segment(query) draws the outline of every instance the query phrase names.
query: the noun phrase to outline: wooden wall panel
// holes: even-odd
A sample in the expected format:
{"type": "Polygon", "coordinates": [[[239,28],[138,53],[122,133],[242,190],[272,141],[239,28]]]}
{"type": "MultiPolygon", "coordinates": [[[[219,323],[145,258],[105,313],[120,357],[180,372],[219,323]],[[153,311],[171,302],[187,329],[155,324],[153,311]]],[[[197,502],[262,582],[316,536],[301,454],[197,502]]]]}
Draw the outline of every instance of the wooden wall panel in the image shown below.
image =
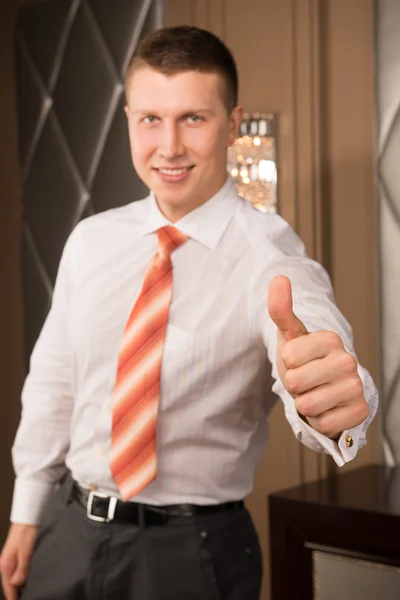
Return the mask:
{"type": "Polygon", "coordinates": [[[185,0],[183,3],[182,0],[167,0],[165,17],[167,26],[174,26],[178,24],[197,25],[195,18],[195,11],[197,4],[197,0],[185,0]]]}

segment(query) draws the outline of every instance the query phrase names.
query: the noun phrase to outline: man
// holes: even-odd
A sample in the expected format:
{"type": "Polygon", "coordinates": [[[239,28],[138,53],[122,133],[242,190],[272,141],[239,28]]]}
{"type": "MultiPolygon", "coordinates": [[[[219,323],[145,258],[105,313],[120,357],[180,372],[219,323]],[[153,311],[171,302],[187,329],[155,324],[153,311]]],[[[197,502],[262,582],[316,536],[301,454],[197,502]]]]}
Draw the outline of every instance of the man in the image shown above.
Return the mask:
{"type": "Polygon", "coordinates": [[[13,450],[16,479],[10,530],[1,558],[2,581],[7,600],[14,600],[20,592],[23,600],[109,599],[170,600],[257,600],[261,581],[261,558],[257,535],[242,500],[251,491],[254,471],[268,439],[267,417],[278,395],[283,400],[287,417],[298,439],[316,450],[330,453],[339,466],[352,459],[365,441],[365,431],[376,410],[377,394],[370,377],[354,358],[350,328],[334,304],[330,282],[323,268],[306,257],[301,241],[279,216],[261,214],[238,196],[226,170],[226,148],[233,143],[243,112],[237,104],[237,77],[234,59],[220,40],[208,32],[189,27],[159,29],[141,42],[135,52],[126,78],[127,114],[133,165],[152,193],[147,199],[88,218],[72,231],[61,260],[51,309],[35,348],[23,393],[23,413],[13,450]]]}

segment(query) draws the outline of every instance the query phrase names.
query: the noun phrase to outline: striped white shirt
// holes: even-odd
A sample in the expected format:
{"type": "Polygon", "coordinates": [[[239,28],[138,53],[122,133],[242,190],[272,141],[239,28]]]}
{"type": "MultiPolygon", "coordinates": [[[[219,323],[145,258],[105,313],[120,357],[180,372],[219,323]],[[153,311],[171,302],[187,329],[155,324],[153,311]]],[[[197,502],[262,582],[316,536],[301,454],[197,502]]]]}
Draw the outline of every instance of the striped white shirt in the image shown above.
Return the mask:
{"type": "MultiPolygon", "coordinates": [[[[288,276],[292,282],[295,312],[310,331],[324,329],[337,331],[349,351],[353,351],[351,328],[334,304],[330,281],[324,269],[306,256],[303,245],[291,228],[279,216],[262,214],[238,196],[230,178],[212,199],[173,224],[191,238],[173,253],[173,296],[162,365],[162,380],[157,434],[158,478],[133,500],[154,504],[187,503],[209,504],[240,499],[252,492],[254,471],[268,441],[268,415],[279,396],[284,403],[286,416],[298,439],[316,450],[330,453],[339,466],[352,459],[365,441],[365,431],[377,408],[377,391],[368,373],[360,365],[359,370],[371,409],[368,419],[357,428],[344,432],[338,444],[313,430],[297,414],[292,397],[284,390],[275,367],[276,329],[265,308],[269,282],[276,273],[288,276]],[[344,435],[351,434],[355,445],[346,449],[344,435]]],[[[170,223],[160,212],[152,194],[146,199],[90,217],[78,224],[70,236],[61,259],[52,305],[32,355],[30,370],[23,389],[23,413],[13,449],[16,478],[11,520],[22,523],[39,523],[51,491],[68,468],[79,483],[119,496],[110,472],[111,404],[116,374],[118,353],[126,321],[140,290],[148,263],[157,250],[157,229],[170,223]]]]}

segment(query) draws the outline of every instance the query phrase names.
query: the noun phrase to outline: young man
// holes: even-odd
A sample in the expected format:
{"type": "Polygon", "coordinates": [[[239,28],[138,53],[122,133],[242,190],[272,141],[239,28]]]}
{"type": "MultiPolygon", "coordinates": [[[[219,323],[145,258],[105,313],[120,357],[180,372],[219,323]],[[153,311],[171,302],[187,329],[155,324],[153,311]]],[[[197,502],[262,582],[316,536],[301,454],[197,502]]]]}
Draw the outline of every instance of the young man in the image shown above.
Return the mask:
{"type": "Polygon", "coordinates": [[[13,450],[16,479],[10,530],[1,558],[2,581],[7,600],[14,600],[21,591],[23,600],[111,599],[144,600],[258,600],[261,580],[261,558],[257,535],[242,501],[252,489],[253,473],[268,439],[267,417],[278,395],[284,403],[287,418],[299,440],[316,450],[330,453],[339,466],[352,459],[365,441],[365,431],[376,410],[377,394],[369,375],[354,358],[350,328],[334,304],[330,282],[323,268],[306,257],[301,241],[279,216],[261,214],[238,196],[226,170],[226,148],[233,143],[243,112],[237,104],[237,77],[234,59],[220,40],[208,32],[188,27],[157,30],[140,43],[134,55],[126,78],[127,114],[133,165],[152,193],[147,199],[85,219],[75,229],[67,242],[60,265],[52,306],[33,353],[30,372],[23,390],[23,414],[13,450]]]}

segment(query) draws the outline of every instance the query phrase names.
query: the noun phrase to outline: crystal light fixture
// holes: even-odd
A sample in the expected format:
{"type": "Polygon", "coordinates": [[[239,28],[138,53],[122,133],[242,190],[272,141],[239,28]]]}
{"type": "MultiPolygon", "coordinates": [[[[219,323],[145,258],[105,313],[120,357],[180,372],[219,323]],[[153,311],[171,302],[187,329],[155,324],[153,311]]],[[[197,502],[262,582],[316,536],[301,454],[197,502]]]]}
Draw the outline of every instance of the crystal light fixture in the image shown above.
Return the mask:
{"type": "Polygon", "coordinates": [[[245,114],[240,127],[239,136],[233,146],[228,149],[228,171],[232,177],[237,188],[239,195],[249,201],[262,212],[277,212],[277,177],[276,156],[275,115],[255,113],[251,115],[245,114]]]}

